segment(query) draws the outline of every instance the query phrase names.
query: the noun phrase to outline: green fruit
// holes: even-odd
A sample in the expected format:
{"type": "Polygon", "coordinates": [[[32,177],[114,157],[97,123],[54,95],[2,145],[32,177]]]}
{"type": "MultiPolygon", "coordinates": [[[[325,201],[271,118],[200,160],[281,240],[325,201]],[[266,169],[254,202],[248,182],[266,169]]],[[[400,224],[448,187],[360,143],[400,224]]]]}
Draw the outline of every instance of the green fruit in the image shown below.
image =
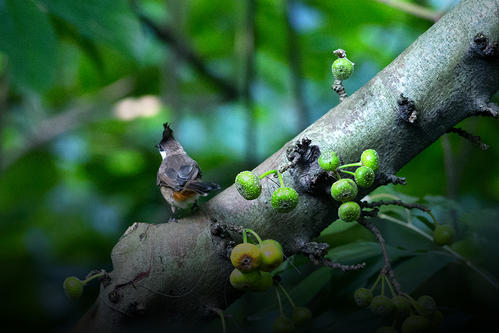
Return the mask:
{"type": "Polygon", "coordinates": [[[375,176],[375,174],[373,170],[369,167],[365,166],[360,166],[362,167],[357,168],[355,172],[355,180],[360,187],[366,188],[371,187],[374,182],[375,176]]]}
{"type": "Polygon", "coordinates": [[[261,195],[262,188],[259,177],[250,171],[242,171],[236,176],[235,181],[235,185],[237,190],[240,194],[242,196],[247,200],[253,200],[259,197],[260,193],[261,195]]]}
{"type": "Polygon", "coordinates": [[[234,267],[238,269],[243,272],[250,272],[258,269],[261,263],[261,252],[259,247],[253,244],[247,243],[241,243],[234,247],[231,253],[230,259],[234,267]]]}
{"type": "Polygon", "coordinates": [[[334,199],[341,202],[351,201],[357,196],[358,190],[357,186],[353,180],[349,179],[341,179],[332,184],[331,190],[331,194],[334,199]]]}
{"type": "Polygon", "coordinates": [[[392,301],[395,306],[396,312],[398,318],[404,318],[408,316],[411,312],[411,304],[406,297],[402,296],[396,296],[392,298],[392,301]]]}
{"type": "Polygon", "coordinates": [[[376,331],[376,333],[398,333],[397,329],[396,329],[392,326],[385,326],[378,328],[376,331]]]}
{"type": "Polygon", "coordinates": [[[419,297],[417,301],[421,306],[422,314],[425,315],[430,315],[434,313],[437,309],[437,306],[435,301],[432,297],[427,295],[422,295],[424,296],[419,297]]]}
{"type": "Polygon", "coordinates": [[[357,221],[360,217],[360,211],[361,213],[360,206],[355,202],[351,201],[343,203],[339,208],[338,211],[338,215],[340,219],[346,222],[350,222],[357,221]]]}
{"type": "Polygon", "coordinates": [[[260,274],[259,278],[254,286],[252,290],[255,291],[265,291],[272,287],[273,285],[273,279],[272,275],[268,272],[258,271],[260,274]]]}
{"type": "Polygon", "coordinates": [[[431,332],[440,332],[440,330],[439,329],[442,323],[444,318],[443,314],[439,311],[435,311],[430,318],[430,326],[431,332]]]}
{"type": "Polygon", "coordinates": [[[321,168],[327,171],[333,171],[337,169],[340,163],[340,160],[335,151],[326,151],[322,153],[321,154],[318,159],[318,163],[321,168]]]}
{"type": "Polygon", "coordinates": [[[308,308],[299,306],[296,306],[293,311],[293,321],[296,326],[303,326],[308,323],[311,319],[312,317],[312,313],[308,308]]]}
{"type": "Polygon", "coordinates": [[[292,320],[286,317],[282,316],[283,317],[278,317],[274,322],[272,326],[272,328],[273,332],[278,333],[285,333],[294,332],[295,328],[294,324],[292,320]]]}
{"type": "Polygon", "coordinates": [[[255,290],[259,286],[261,275],[259,271],[253,271],[245,273],[235,268],[230,275],[230,282],[233,287],[240,290],[247,291],[255,290]]]}
{"type": "Polygon", "coordinates": [[[370,305],[373,298],[372,292],[369,289],[365,288],[358,288],[354,293],[354,299],[357,306],[362,307],[366,307],[370,305]]]}
{"type": "Polygon", "coordinates": [[[71,298],[76,299],[80,297],[82,295],[84,286],[83,281],[82,281],[76,277],[72,276],[65,278],[63,285],[64,290],[66,295],[71,298]]]}
{"type": "Polygon", "coordinates": [[[298,203],[298,194],[293,188],[287,187],[282,187],[273,192],[271,199],[271,204],[274,209],[280,213],[284,213],[292,211],[296,207],[298,203]]]}
{"type": "Polygon", "coordinates": [[[351,75],[354,69],[354,63],[349,60],[346,58],[338,58],[333,62],[332,67],[332,72],[335,77],[340,80],[344,80],[348,79],[351,75]]]}
{"type": "Polygon", "coordinates": [[[379,161],[379,157],[376,151],[372,149],[369,149],[364,151],[361,155],[361,165],[369,167],[375,172],[378,170],[379,164],[378,166],[379,161]]]}
{"type": "Polygon", "coordinates": [[[450,225],[447,224],[443,225],[438,224],[435,228],[433,235],[434,242],[438,245],[442,246],[445,245],[450,245],[452,242],[455,236],[455,232],[454,228],[450,225]]]}
{"type": "Polygon", "coordinates": [[[260,270],[266,272],[270,272],[279,266],[283,261],[283,253],[281,245],[275,240],[267,239],[269,240],[264,240],[260,246],[262,257],[260,268],[260,270]]]}
{"type": "Polygon", "coordinates": [[[430,322],[426,317],[418,315],[413,315],[406,318],[401,327],[402,333],[423,333],[428,332],[428,331],[430,327],[430,322]]]}
{"type": "Polygon", "coordinates": [[[391,299],[383,295],[378,295],[373,298],[369,307],[372,312],[377,315],[382,316],[386,316],[390,315],[394,312],[395,308],[395,307],[391,299]]]}

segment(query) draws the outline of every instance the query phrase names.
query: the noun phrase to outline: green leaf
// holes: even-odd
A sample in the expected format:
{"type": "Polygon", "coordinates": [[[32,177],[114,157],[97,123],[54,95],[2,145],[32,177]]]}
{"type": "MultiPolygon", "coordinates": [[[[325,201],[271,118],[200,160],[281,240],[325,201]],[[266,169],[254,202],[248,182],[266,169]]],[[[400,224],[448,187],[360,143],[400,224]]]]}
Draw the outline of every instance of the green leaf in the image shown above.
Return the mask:
{"type": "Polygon", "coordinates": [[[416,289],[421,284],[425,282],[441,269],[451,262],[456,261],[456,258],[443,252],[433,251],[424,255],[420,255],[407,260],[395,267],[395,274],[402,287],[405,292],[410,293],[416,289]]]}
{"type": "Polygon", "coordinates": [[[8,58],[8,64],[11,80],[21,88],[29,90],[41,92],[47,89],[55,79],[56,73],[55,61],[57,57],[58,42],[48,17],[34,1],[28,0],[21,1],[17,0],[5,0],[0,3],[0,50],[4,52],[8,58]]]}

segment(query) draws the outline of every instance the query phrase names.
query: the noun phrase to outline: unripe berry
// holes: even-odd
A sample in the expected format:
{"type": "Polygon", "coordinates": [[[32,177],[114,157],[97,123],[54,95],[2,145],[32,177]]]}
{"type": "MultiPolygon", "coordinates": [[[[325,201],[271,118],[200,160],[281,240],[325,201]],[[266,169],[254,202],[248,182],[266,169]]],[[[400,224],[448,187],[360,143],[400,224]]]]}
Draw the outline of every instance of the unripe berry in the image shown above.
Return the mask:
{"type": "Polygon", "coordinates": [[[267,239],[269,240],[264,240],[260,246],[262,257],[260,268],[260,270],[266,272],[270,272],[279,266],[283,261],[283,253],[281,245],[275,240],[267,239]]]}
{"type": "Polygon", "coordinates": [[[334,171],[339,166],[340,162],[340,160],[335,151],[326,151],[322,153],[321,154],[318,159],[318,163],[321,168],[327,171],[334,171]]]}
{"type": "Polygon", "coordinates": [[[280,213],[284,213],[292,211],[296,207],[298,203],[298,194],[293,188],[287,187],[282,187],[274,191],[271,198],[271,204],[274,209],[280,213]]]}
{"type": "Polygon", "coordinates": [[[412,315],[405,319],[401,327],[402,333],[423,333],[428,332],[428,331],[430,327],[430,322],[426,317],[419,315],[412,315]]]}
{"type": "Polygon", "coordinates": [[[241,243],[234,247],[231,253],[230,259],[234,267],[238,269],[243,272],[248,272],[253,271],[259,268],[261,261],[261,252],[258,246],[248,243],[241,243]]]}
{"type": "Polygon", "coordinates": [[[340,219],[346,222],[351,222],[356,221],[360,218],[360,214],[361,210],[359,205],[355,202],[351,201],[343,203],[339,208],[338,211],[338,215],[340,219]]]}
{"type": "Polygon", "coordinates": [[[71,298],[76,299],[80,297],[82,295],[83,291],[84,285],[82,281],[76,277],[72,276],[65,278],[63,285],[64,290],[66,295],[71,298]]]}
{"type": "Polygon", "coordinates": [[[455,232],[454,228],[450,225],[447,224],[443,225],[438,224],[435,228],[433,235],[434,242],[438,245],[442,246],[445,245],[450,245],[452,242],[455,236],[455,232]]]}
{"type": "Polygon", "coordinates": [[[256,289],[261,279],[261,275],[259,271],[242,272],[236,268],[231,272],[229,280],[232,286],[237,289],[244,291],[250,291],[256,289]]]}
{"type": "Polygon", "coordinates": [[[293,321],[287,317],[281,316],[276,319],[273,324],[272,327],[273,332],[278,333],[288,333],[293,332],[295,331],[295,327],[293,321]]]}
{"type": "Polygon", "coordinates": [[[296,326],[303,326],[306,324],[310,321],[312,317],[312,313],[308,308],[299,306],[296,306],[293,311],[293,321],[296,326]]]}
{"type": "Polygon", "coordinates": [[[436,311],[431,315],[430,320],[430,326],[431,332],[440,332],[440,330],[439,329],[442,323],[444,318],[443,314],[439,311],[436,311]]]}
{"type": "Polygon", "coordinates": [[[357,186],[353,180],[347,178],[345,179],[341,179],[332,184],[331,190],[331,194],[334,199],[341,202],[351,201],[357,196],[358,190],[357,186]]]}
{"type": "Polygon", "coordinates": [[[366,307],[370,305],[373,298],[372,292],[369,289],[365,288],[358,288],[354,293],[354,300],[357,306],[362,307],[366,307]]]}
{"type": "Polygon", "coordinates": [[[395,307],[391,299],[383,295],[378,295],[373,298],[369,307],[372,312],[377,315],[382,316],[386,316],[390,315],[394,312],[395,308],[395,307]]]}
{"type": "Polygon", "coordinates": [[[398,319],[399,318],[404,318],[408,316],[411,312],[411,305],[407,298],[399,295],[392,298],[392,301],[395,306],[398,319]]]}
{"type": "Polygon", "coordinates": [[[272,287],[273,285],[273,279],[272,275],[268,272],[260,271],[258,271],[259,275],[259,277],[257,281],[252,290],[255,291],[265,291],[272,287]]]}
{"type": "Polygon", "coordinates": [[[378,170],[379,164],[378,166],[379,161],[379,157],[376,151],[372,149],[369,149],[364,151],[361,155],[361,165],[369,167],[375,172],[378,170]]]}
{"type": "Polygon", "coordinates": [[[235,181],[235,185],[237,190],[240,194],[242,196],[247,200],[253,200],[259,197],[260,193],[261,195],[262,188],[259,177],[250,171],[241,171],[236,177],[235,181]]]}
{"type": "Polygon", "coordinates": [[[332,72],[335,77],[336,78],[340,80],[344,80],[348,79],[351,75],[354,69],[354,63],[349,60],[346,58],[338,58],[333,62],[332,67],[332,72]]]}
{"type": "Polygon", "coordinates": [[[424,295],[419,297],[417,301],[421,306],[423,313],[421,314],[426,315],[430,315],[434,313],[437,309],[437,306],[435,301],[431,296],[427,295],[424,295]]]}
{"type": "Polygon", "coordinates": [[[355,179],[357,183],[360,187],[365,188],[371,187],[374,182],[375,176],[375,174],[373,170],[369,167],[365,166],[361,166],[355,170],[355,179]]]}

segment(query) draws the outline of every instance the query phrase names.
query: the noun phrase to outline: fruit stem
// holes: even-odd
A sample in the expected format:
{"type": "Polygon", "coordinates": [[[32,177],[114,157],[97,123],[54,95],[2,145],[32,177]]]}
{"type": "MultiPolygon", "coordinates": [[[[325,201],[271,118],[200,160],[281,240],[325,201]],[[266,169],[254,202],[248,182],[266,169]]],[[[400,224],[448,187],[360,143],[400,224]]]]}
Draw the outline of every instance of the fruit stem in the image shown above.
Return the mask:
{"type": "Polygon", "coordinates": [[[280,184],[281,187],[285,187],[282,176],[283,175],[279,172],[277,172],[280,184]]]}
{"type": "Polygon", "coordinates": [[[431,211],[427,211],[426,213],[430,215],[433,220],[435,227],[439,224],[438,223],[434,215],[431,211]]]}
{"type": "Polygon", "coordinates": [[[226,326],[224,314],[222,310],[217,308],[212,308],[211,310],[218,314],[220,318],[222,326],[222,333],[226,333],[226,326]]]}
{"type": "Polygon", "coordinates": [[[381,295],[385,296],[384,295],[385,287],[385,275],[383,274],[381,274],[381,295]]]}
{"type": "Polygon", "coordinates": [[[341,169],[349,167],[360,166],[362,165],[361,162],[355,162],[357,163],[352,163],[339,166],[338,169],[341,169]]]}
{"type": "Polygon", "coordinates": [[[243,229],[243,243],[247,243],[247,235],[246,230],[248,229],[243,229]]]}
{"type": "Polygon", "coordinates": [[[275,289],[278,301],[280,313],[280,314],[283,318],[284,314],[282,304],[279,292],[279,291],[277,288],[275,289]]]}
{"type": "Polygon", "coordinates": [[[246,231],[252,234],[257,240],[260,246],[262,244],[262,240],[256,232],[250,229],[243,229],[246,231]]]}
{"type": "Polygon", "coordinates": [[[374,290],[379,282],[381,275],[382,274],[380,274],[373,285],[370,289],[371,292],[374,290]]]}
{"type": "Polygon", "coordinates": [[[262,179],[267,176],[271,174],[279,173],[278,172],[278,171],[274,169],[270,170],[266,172],[259,176],[260,179],[262,179]]]}
{"type": "Polygon", "coordinates": [[[297,307],[296,306],[294,302],[292,300],[290,296],[280,282],[277,282],[277,284],[281,289],[287,298],[291,305],[292,305],[293,309],[297,307]]]}
{"type": "Polygon", "coordinates": [[[424,311],[422,309],[420,304],[416,301],[409,295],[405,293],[402,293],[403,296],[405,296],[414,308],[419,314],[423,314],[424,311]]]}
{"type": "Polygon", "coordinates": [[[386,281],[392,295],[392,297],[396,296],[396,293],[395,293],[390,281],[384,274],[383,277],[386,281]]]}
{"type": "Polygon", "coordinates": [[[355,173],[354,173],[350,171],[344,170],[340,170],[341,172],[349,174],[355,176],[355,173]]]}
{"type": "Polygon", "coordinates": [[[105,273],[103,270],[102,272],[95,274],[82,281],[83,285],[84,285],[96,278],[97,278],[101,277],[105,275],[105,273]]]}

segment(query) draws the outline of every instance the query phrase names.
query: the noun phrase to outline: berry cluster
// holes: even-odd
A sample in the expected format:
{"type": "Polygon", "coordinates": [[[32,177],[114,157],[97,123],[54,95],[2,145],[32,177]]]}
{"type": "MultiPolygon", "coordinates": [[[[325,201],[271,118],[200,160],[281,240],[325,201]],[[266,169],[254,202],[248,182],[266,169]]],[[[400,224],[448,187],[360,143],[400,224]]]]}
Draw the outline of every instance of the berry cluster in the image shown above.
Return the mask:
{"type": "Polygon", "coordinates": [[[259,176],[250,171],[243,171],[238,174],[235,179],[235,186],[241,196],[247,200],[252,200],[257,199],[260,195],[262,190],[261,179],[271,174],[277,174],[280,182],[280,187],[273,192],[271,199],[271,205],[278,213],[286,213],[291,211],[298,205],[298,193],[293,188],[285,186],[282,178],[282,174],[276,170],[270,170],[259,176]]]}
{"type": "Polygon", "coordinates": [[[279,242],[269,239],[262,241],[256,232],[250,229],[243,229],[243,243],[239,244],[233,248],[230,258],[233,266],[235,267],[230,276],[230,283],[234,288],[245,291],[264,291],[273,286],[273,279],[270,273],[283,262],[283,252],[282,247],[279,242]],[[258,240],[258,245],[253,244],[248,242],[247,236],[247,232],[251,233],[258,240]]]}
{"type": "Polygon", "coordinates": [[[437,310],[437,304],[431,296],[424,295],[415,300],[410,295],[404,294],[397,295],[394,291],[389,280],[384,274],[380,274],[374,284],[370,289],[364,288],[357,289],[354,293],[354,301],[359,307],[368,308],[376,315],[386,319],[392,319],[392,326],[383,326],[378,329],[376,333],[398,333],[397,326],[402,333],[429,332],[437,332],[443,319],[443,314],[437,310]],[[381,279],[381,294],[373,296],[373,291],[381,279]],[[384,295],[384,286],[386,282],[392,294],[391,298],[384,295]]]}
{"type": "Polygon", "coordinates": [[[375,178],[375,173],[379,167],[378,163],[379,159],[377,152],[371,148],[362,152],[360,161],[355,163],[340,165],[340,160],[335,151],[326,151],[319,156],[318,163],[321,168],[335,173],[338,180],[331,186],[331,195],[337,201],[342,202],[338,210],[338,214],[339,218],[346,222],[351,222],[356,221],[360,218],[361,210],[359,204],[354,201],[358,193],[358,187],[364,188],[368,188],[373,185],[375,178]],[[339,171],[353,176],[355,181],[349,178],[341,178],[339,171]],[[351,167],[357,167],[355,172],[348,171],[342,169],[351,167]]]}

